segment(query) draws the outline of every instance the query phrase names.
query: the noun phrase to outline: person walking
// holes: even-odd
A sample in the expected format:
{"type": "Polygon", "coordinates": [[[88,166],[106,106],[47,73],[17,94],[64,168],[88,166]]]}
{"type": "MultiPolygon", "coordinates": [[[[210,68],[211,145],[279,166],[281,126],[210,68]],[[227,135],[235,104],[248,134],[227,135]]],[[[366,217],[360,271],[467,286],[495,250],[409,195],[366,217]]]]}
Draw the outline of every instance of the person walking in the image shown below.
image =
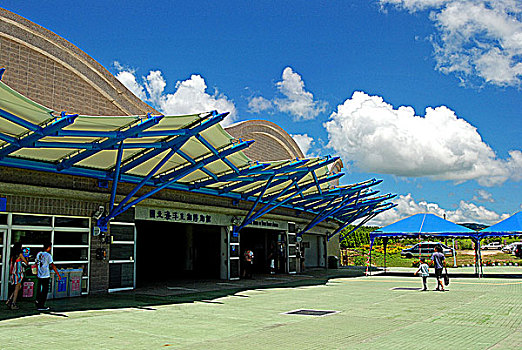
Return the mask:
{"type": "Polygon", "coordinates": [[[13,246],[10,257],[10,276],[9,280],[10,284],[14,286],[14,290],[9,297],[6,303],[7,307],[14,311],[20,308],[16,305],[18,295],[22,286],[22,281],[24,277],[24,264],[29,264],[25,256],[24,258],[21,242],[16,242],[13,246]]]}
{"type": "Polygon", "coordinates": [[[444,286],[442,279],[442,273],[445,263],[445,257],[443,253],[442,252],[442,247],[439,245],[435,247],[435,254],[434,252],[431,258],[432,262],[433,261],[435,269],[435,276],[437,280],[437,286],[435,290],[440,291],[445,291],[444,286]]]}
{"type": "Polygon", "coordinates": [[[420,264],[418,270],[413,274],[416,275],[420,272],[423,282],[423,287],[422,291],[427,291],[427,279],[429,276],[429,265],[426,263],[425,258],[421,258],[420,260],[420,264]]]}
{"type": "Polygon", "coordinates": [[[47,241],[43,246],[43,251],[39,252],[36,257],[36,261],[38,282],[38,286],[36,298],[36,306],[38,311],[47,311],[51,308],[45,306],[49,289],[50,277],[50,268],[52,268],[57,276],[58,280],[61,280],[61,277],[56,267],[53,262],[52,255],[50,254],[52,243],[47,241]]]}

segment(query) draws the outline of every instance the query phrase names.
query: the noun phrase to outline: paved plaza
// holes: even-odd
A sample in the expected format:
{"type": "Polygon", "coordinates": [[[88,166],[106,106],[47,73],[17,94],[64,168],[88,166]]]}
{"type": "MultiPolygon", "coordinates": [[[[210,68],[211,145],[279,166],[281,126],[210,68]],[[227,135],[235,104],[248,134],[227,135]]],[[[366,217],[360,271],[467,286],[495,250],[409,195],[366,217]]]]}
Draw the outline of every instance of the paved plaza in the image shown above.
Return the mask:
{"type": "MultiPolygon", "coordinates": [[[[491,278],[453,278],[447,292],[420,292],[420,278],[377,275],[369,277],[353,277],[331,278],[325,283],[316,283],[248,289],[241,291],[225,290],[165,297],[124,294],[50,301],[55,311],[50,314],[24,314],[23,310],[15,315],[4,309],[0,311],[0,349],[26,348],[33,349],[157,349],[168,347],[179,349],[448,349],[520,349],[522,342],[522,280],[491,278]],[[321,317],[283,314],[298,309],[330,310],[339,312],[321,317]]],[[[430,277],[430,287],[434,287],[434,279],[430,277]]]]}

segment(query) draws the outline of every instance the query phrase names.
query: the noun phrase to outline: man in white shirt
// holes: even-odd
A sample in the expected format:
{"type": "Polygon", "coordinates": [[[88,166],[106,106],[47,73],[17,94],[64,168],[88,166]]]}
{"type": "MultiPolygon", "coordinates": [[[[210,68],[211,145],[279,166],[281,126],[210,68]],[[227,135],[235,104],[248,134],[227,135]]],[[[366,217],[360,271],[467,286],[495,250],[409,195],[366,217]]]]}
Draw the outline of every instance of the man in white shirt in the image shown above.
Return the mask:
{"type": "Polygon", "coordinates": [[[52,255],[50,254],[52,243],[47,241],[43,246],[43,251],[39,252],[36,257],[36,261],[38,282],[38,286],[36,300],[37,311],[46,311],[50,308],[45,306],[49,289],[50,277],[50,267],[54,270],[56,275],[59,280],[61,280],[61,277],[56,267],[53,262],[52,255]]]}

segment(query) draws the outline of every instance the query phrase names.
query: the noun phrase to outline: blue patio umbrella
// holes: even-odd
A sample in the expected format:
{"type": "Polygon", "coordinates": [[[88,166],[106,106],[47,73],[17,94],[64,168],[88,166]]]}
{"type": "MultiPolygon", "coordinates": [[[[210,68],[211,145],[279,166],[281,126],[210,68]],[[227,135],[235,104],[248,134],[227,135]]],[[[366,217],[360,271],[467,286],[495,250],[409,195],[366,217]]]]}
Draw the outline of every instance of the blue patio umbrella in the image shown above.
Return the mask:
{"type": "Polygon", "coordinates": [[[419,213],[421,214],[416,214],[379,229],[370,234],[370,238],[373,239],[386,236],[390,237],[397,236],[428,236],[451,237],[476,237],[476,232],[466,227],[454,223],[444,219],[434,214],[428,213],[419,213]]]}
{"type": "MultiPolygon", "coordinates": [[[[454,223],[444,219],[434,214],[428,213],[419,213],[393,223],[370,233],[370,251],[369,262],[371,262],[371,252],[375,238],[380,237],[419,237],[423,236],[438,237],[471,238],[478,242],[478,235],[475,231],[463,226],[454,223]]],[[[480,257],[476,259],[479,261],[480,257]]]]}
{"type": "Polygon", "coordinates": [[[499,222],[479,232],[480,238],[491,236],[521,235],[522,235],[522,212],[518,212],[510,217],[499,222]]]}

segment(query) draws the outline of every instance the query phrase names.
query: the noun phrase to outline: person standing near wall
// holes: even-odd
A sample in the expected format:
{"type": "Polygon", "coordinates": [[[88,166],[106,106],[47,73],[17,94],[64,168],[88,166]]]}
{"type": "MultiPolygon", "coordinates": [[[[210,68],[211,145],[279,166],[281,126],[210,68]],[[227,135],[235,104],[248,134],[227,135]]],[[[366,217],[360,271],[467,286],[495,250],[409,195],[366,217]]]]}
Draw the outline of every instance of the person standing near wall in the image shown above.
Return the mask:
{"type": "Polygon", "coordinates": [[[6,303],[7,307],[13,310],[19,309],[16,303],[18,296],[20,290],[22,285],[22,281],[24,276],[24,268],[23,264],[28,264],[27,258],[23,256],[22,246],[21,242],[16,242],[13,246],[10,257],[10,279],[9,277],[10,284],[14,286],[14,289],[12,293],[9,297],[6,303]]]}
{"type": "Polygon", "coordinates": [[[61,277],[56,267],[53,262],[52,255],[50,254],[52,243],[47,241],[43,246],[43,251],[39,252],[36,257],[36,261],[38,282],[38,286],[36,300],[36,306],[38,311],[48,311],[50,308],[45,306],[49,289],[50,277],[50,267],[54,270],[56,275],[59,280],[61,280],[61,277]]]}
{"type": "Polygon", "coordinates": [[[247,249],[244,253],[244,260],[245,264],[244,277],[248,278],[252,278],[253,276],[253,271],[254,255],[253,251],[249,249],[247,249]]]}

